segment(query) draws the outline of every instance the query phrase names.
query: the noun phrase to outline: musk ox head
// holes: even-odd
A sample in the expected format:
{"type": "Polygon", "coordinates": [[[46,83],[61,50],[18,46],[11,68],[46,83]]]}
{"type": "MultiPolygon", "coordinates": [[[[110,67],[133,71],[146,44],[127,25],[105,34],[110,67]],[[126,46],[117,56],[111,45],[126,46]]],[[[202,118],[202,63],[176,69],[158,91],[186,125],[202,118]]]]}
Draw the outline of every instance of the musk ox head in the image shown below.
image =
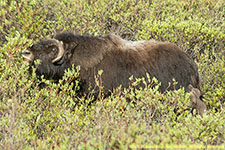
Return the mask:
{"type": "Polygon", "coordinates": [[[35,67],[36,74],[39,76],[44,75],[45,78],[50,79],[58,79],[59,73],[57,70],[58,70],[59,66],[62,66],[64,62],[65,63],[63,55],[64,55],[64,53],[63,42],[59,41],[55,39],[46,39],[48,40],[43,40],[33,45],[24,51],[22,54],[25,63],[26,62],[30,64],[30,65],[35,67]],[[35,66],[34,62],[35,60],[39,60],[41,61],[39,65],[35,66]]]}

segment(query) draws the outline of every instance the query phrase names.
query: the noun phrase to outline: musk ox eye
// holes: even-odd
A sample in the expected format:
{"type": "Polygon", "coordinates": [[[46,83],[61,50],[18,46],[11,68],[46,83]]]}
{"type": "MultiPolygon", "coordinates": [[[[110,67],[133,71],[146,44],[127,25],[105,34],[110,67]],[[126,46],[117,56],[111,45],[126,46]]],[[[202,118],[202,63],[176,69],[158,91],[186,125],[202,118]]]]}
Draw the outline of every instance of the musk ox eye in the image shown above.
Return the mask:
{"type": "Polygon", "coordinates": [[[50,52],[54,54],[55,57],[57,55],[58,51],[59,50],[55,47],[51,49],[53,50],[50,52]]]}
{"type": "Polygon", "coordinates": [[[53,58],[52,63],[54,63],[60,60],[61,60],[62,56],[63,58],[64,52],[63,43],[64,42],[60,41],[57,40],[58,45],[57,50],[56,54],[57,53],[55,58],[54,56],[54,60],[53,58]]]}
{"type": "Polygon", "coordinates": [[[53,52],[57,52],[57,48],[55,47],[53,47],[52,50],[53,52]]]}
{"type": "Polygon", "coordinates": [[[52,46],[48,48],[48,53],[49,57],[53,59],[54,58],[57,56],[58,52],[58,48],[56,46],[52,46]]]}

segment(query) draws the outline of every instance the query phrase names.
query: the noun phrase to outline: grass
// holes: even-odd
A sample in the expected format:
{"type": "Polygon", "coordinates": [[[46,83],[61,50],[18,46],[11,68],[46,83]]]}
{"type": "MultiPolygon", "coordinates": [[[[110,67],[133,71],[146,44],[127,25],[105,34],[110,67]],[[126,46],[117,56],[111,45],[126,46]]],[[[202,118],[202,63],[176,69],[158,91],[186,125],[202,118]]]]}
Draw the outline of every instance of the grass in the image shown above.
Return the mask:
{"type": "MultiPolygon", "coordinates": [[[[165,146],[174,147],[178,146],[195,147],[217,147],[217,149],[224,149],[225,123],[224,111],[225,105],[225,60],[225,5],[223,0],[200,0],[196,1],[186,0],[172,0],[168,1],[160,0],[142,1],[127,0],[123,1],[115,0],[111,1],[101,0],[97,1],[83,0],[78,1],[36,0],[20,0],[16,1],[0,0],[0,11],[0,149],[117,149],[140,148],[153,148],[157,146],[165,146]],[[203,99],[207,105],[207,110],[204,116],[192,115],[189,111],[185,111],[190,103],[189,94],[182,89],[165,93],[159,93],[156,87],[152,88],[151,83],[156,81],[150,81],[144,89],[135,89],[135,86],[125,90],[118,89],[107,98],[99,97],[97,102],[87,110],[87,104],[92,99],[78,98],[70,85],[62,83],[77,75],[77,69],[70,70],[60,83],[56,84],[49,81],[40,81],[34,74],[30,75],[27,71],[28,67],[22,63],[21,51],[35,42],[43,38],[52,37],[58,32],[69,31],[80,34],[104,35],[111,32],[116,34],[128,40],[146,40],[153,39],[175,43],[192,56],[198,65],[202,80],[202,90],[205,94],[203,99]],[[127,105],[126,97],[136,101],[136,105],[127,105]],[[37,87],[42,82],[46,82],[47,86],[44,90],[37,87]],[[118,95],[120,91],[124,95],[118,95]]],[[[79,88],[77,82],[75,87],[79,88]]]]}

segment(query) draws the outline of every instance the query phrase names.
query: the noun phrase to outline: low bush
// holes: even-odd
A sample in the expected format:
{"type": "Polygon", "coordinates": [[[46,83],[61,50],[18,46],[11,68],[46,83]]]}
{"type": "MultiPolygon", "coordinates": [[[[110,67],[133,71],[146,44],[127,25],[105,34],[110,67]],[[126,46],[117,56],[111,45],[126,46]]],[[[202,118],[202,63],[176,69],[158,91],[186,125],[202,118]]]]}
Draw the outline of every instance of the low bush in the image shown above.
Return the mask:
{"type": "Polygon", "coordinates": [[[138,147],[143,148],[158,146],[162,147],[167,145],[171,147],[184,145],[188,148],[194,145],[198,146],[223,145],[218,148],[224,148],[225,122],[224,112],[225,104],[225,76],[224,51],[225,35],[224,4],[223,0],[213,1],[209,0],[189,1],[178,1],[174,0],[168,1],[140,1],[128,0],[122,1],[114,0],[110,2],[105,0],[95,1],[82,0],[78,1],[34,0],[19,0],[15,1],[0,0],[0,114],[0,149],[125,149],[138,147]],[[93,100],[93,96],[84,97],[78,96],[79,80],[74,80],[79,74],[79,67],[75,66],[73,70],[67,70],[65,75],[59,83],[43,79],[38,79],[34,73],[29,74],[27,65],[22,63],[21,51],[40,39],[54,36],[57,32],[68,31],[81,34],[103,35],[112,32],[128,40],[146,40],[153,39],[175,43],[189,53],[194,59],[198,66],[202,79],[201,89],[204,94],[203,100],[207,105],[207,112],[201,117],[195,112],[191,114],[189,104],[190,104],[189,93],[184,92],[184,89],[162,93],[158,91],[158,84],[156,79],[149,80],[141,90],[136,87],[143,80],[134,78],[132,87],[126,89],[117,88],[110,96],[105,98],[101,92],[96,102],[89,105],[93,100]],[[44,82],[46,87],[39,88],[44,82]]]}

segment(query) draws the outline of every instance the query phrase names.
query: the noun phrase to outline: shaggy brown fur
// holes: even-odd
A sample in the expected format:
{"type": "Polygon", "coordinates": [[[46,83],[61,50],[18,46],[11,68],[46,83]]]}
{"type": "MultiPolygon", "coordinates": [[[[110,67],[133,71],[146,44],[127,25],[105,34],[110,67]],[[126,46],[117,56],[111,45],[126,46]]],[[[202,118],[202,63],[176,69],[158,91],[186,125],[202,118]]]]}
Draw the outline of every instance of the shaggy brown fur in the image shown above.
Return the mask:
{"type": "Polygon", "coordinates": [[[61,33],[55,36],[55,39],[49,39],[43,40],[33,45],[26,54],[27,56],[29,52],[29,63],[33,64],[34,59],[39,59],[43,62],[37,67],[36,71],[38,75],[43,75],[48,79],[52,79],[59,80],[63,75],[66,68],[71,68],[72,64],[81,66],[80,76],[82,83],[83,92],[88,93],[88,87],[90,82],[93,88],[96,85],[95,80],[95,76],[99,70],[103,70],[102,81],[105,92],[110,91],[121,85],[125,88],[130,85],[129,77],[133,75],[135,78],[142,77],[146,77],[146,72],[152,77],[156,77],[161,83],[160,91],[175,89],[173,86],[168,87],[168,82],[172,82],[173,77],[178,83],[175,88],[185,87],[186,90],[189,84],[190,84],[197,88],[200,88],[199,76],[197,66],[194,62],[185,52],[175,45],[170,43],[160,42],[152,40],[148,41],[126,41],[115,35],[110,34],[104,37],[99,37],[76,35],[69,33],[61,33]],[[60,41],[62,41],[64,52],[62,58],[56,62],[52,62],[53,58],[56,57],[60,41]]]}

